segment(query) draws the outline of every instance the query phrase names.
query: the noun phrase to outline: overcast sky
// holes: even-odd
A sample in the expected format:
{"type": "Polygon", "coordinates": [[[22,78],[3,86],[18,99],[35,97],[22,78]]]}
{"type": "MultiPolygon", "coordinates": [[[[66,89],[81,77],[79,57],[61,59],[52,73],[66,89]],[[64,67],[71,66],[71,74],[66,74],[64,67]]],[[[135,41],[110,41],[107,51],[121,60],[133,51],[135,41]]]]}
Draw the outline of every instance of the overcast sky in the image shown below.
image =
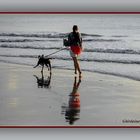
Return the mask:
{"type": "Polygon", "coordinates": [[[120,11],[124,12],[128,11],[131,12],[136,12],[140,11],[140,0],[0,0],[0,11],[24,11],[22,12],[29,11],[27,12],[34,11],[38,12],[43,11],[47,11],[53,12],[51,11],[57,12],[72,12],[72,11],[76,12],[83,11],[81,12],[106,11],[116,11],[120,12],[120,11]]]}

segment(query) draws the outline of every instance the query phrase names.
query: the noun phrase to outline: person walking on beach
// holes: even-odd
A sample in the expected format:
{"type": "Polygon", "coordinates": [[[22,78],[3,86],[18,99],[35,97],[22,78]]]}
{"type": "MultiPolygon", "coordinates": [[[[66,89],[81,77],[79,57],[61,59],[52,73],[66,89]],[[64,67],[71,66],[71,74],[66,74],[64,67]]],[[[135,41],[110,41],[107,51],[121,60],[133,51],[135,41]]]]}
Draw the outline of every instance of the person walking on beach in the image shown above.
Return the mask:
{"type": "Polygon", "coordinates": [[[80,77],[82,73],[80,67],[77,57],[81,54],[83,48],[82,47],[82,39],[80,34],[78,30],[78,26],[76,25],[73,26],[73,30],[70,34],[69,32],[68,39],[68,40],[70,48],[70,54],[72,58],[74,63],[75,73],[76,75],[78,70],[79,73],[79,75],[80,77]]]}

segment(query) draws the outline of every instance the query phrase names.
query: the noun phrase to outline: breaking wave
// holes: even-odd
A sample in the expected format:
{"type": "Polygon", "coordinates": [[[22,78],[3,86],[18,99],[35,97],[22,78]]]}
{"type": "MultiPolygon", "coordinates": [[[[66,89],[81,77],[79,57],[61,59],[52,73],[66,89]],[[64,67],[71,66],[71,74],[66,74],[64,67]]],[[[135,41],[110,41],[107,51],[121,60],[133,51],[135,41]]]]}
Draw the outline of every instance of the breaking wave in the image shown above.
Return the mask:
{"type": "Polygon", "coordinates": [[[8,43],[21,42],[33,42],[38,41],[36,42],[43,41],[51,41],[55,42],[56,41],[61,41],[59,40],[55,40],[57,39],[53,40],[55,39],[51,40],[45,40],[41,39],[43,40],[35,39],[0,39],[0,43],[8,43]]]}
{"type": "MultiPolygon", "coordinates": [[[[4,36],[15,37],[30,37],[45,38],[62,38],[67,37],[69,33],[60,33],[54,32],[52,33],[31,33],[33,34],[29,33],[24,33],[26,34],[20,33],[0,33],[0,36],[4,36]]],[[[82,37],[101,37],[102,35],[93,34],[89,34],[81,33],[82,37]]]]}

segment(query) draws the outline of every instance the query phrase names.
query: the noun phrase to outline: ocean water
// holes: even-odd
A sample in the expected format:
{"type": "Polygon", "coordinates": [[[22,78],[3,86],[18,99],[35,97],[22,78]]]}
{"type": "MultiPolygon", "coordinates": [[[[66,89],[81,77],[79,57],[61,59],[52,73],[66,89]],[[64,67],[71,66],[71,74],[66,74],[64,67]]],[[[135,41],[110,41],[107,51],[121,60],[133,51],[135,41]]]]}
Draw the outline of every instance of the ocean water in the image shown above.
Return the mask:
{"type": "Polygon", "coordinates": [[[83,44],[84,50],[79,58],[81,67],[83,71],[88,71],[106,74],[124,77],[129,78],[135,80],[140,80],[140,15],[58,15],[41,15],[0,15],[0,61],[7,63],[14,63],[22,65],[26,65],[35,66],[38,60],[37,56],[42,54],[47,55],[57,51],[59,52],[55,54],[51,55],[52,59],[52,66],[56,68],[65,69],[73,69],[73,63],[70,56],[69,52],[70,51],[66,49],[59,51],[61,48],[64,48],[63,44],[63,40],[72,29],[73,24],[77,24],[83,39],[83,44]]]}

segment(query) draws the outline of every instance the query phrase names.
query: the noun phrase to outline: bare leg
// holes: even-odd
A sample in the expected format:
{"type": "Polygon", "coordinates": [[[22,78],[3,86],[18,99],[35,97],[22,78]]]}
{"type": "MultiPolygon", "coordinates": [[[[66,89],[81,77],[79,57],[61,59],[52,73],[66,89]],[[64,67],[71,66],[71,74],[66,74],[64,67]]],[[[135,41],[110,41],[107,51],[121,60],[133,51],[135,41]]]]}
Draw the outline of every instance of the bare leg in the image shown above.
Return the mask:
{"type": "Polygon", "coordinates": [[[71,57],[73,58],[74,67],[75,71],[75,74],[77,74],[77,69],[76,64],[75,57],[71,57]]]}
{"type": "Polygon", "coordinates": [[[76,57],[73,57],[74,64],[76,72],[78,69],[78,71],[81,76],[81,71],[79,63],[76,57]]]}

